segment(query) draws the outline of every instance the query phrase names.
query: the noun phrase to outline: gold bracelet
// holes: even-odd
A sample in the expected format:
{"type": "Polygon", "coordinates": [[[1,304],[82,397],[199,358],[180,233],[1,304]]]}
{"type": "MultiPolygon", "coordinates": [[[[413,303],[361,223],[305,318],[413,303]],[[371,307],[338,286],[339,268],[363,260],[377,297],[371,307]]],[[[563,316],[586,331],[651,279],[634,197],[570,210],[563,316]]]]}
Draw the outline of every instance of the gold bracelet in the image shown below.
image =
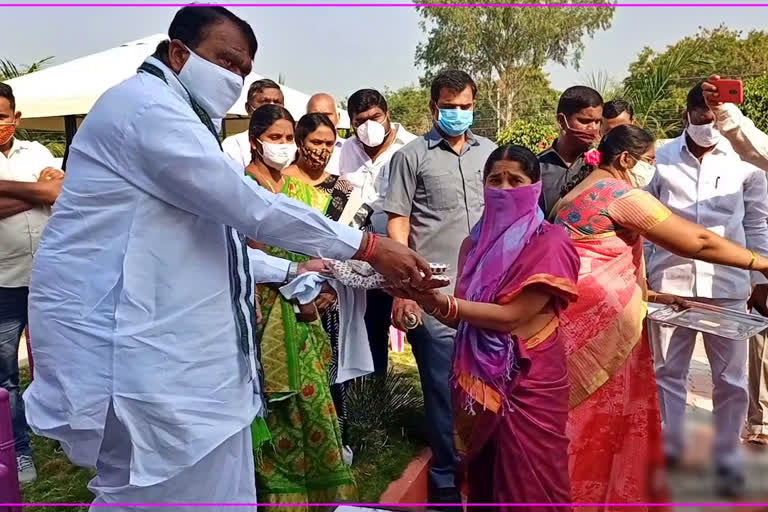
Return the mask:
{"type": "Polygon", "coordinates": [[[758,258],[758,256],[754,251],[750,250],[751,258],[751,260],[748,267],[747,266],[747,270],[753,270],[754,265],[756,262],[758,258]]]}

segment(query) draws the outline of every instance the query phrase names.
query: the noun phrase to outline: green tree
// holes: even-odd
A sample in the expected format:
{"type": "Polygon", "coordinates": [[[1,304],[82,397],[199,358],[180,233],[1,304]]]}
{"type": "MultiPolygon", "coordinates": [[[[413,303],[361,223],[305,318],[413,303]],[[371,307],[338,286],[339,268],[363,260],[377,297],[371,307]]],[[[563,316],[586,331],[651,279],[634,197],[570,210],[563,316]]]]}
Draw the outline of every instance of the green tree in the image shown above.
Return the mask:
{"type": "Polygon", "coordinates": [[[497,140],[497,145],[514,144],[523,146],[536,153],[543,151],[552,144],[558,133],[558,130],[553,121],[548,124],[539,124],[524,120],[517,120],[499,133],[497,140]]]}
{"type": "Polygon", "coordinates": [[[746,80],[744,86],[744,102],[741,106],[743,113],[753,121],[757,127],[763,131],[768,132],[768,74],[753,78],[746,80]]]}
{"type": "Polygon", "coordinates": [[[20,76],[38,71],[42,69],[46,63],[53,59],[53,57],[48,57],[32,63],[33,64],[20,68],[11,61],[6,59],[0,59],[0,81],[4,81],[19,77],[20,76]]]}
{"type": "Polygon", "coordinates": [[[407,86],[394,91],[385,89],[384,94],[386,98],[390,115],[392,120],[401,124],[409,131],[418,135],[426,133],[431,127],[432,122],[428,106],[429,102],[430,94],[427,88],[416,86],[407,86]]]}
{"type": "MultiPolygon", "coordinates": [[[[610,27],[614,11],[613,7],[589,8],[525,7],[480,7],[468,8],[430,7],[417,7],[421,19],[421,28],[427,35],[427,41],[417,47],[415,58],[417,64],[424,68],[426,81],[441,68],[452,67],[466,70],[477,81],[480,89],[480,98],[497,118],[497,128],[533,112],[541,112],[541,104],[547,104],[553,95],[549,82],[541,67],[548,62],[578,66],[585,46],[584,36],[592,37],[597,31],[610,27]]],[[[559,0],[558,3],[586,3],[579,0],[559,0]]],[[[452,0],[437,0],[433,3],[449,4],[452,0]]]]}
{"type": "Polygon", "coordinates": [[[631,100],[640,123],[661,137],[675,136],[681,132],[687,92],[693,86],[715,72],[729,78],[748,78],[768,72],[768,32],[752,31],[748,34],[722,26],[712,29],[702,29],[659,52],[646,48],[641,51],[636,59],[629,67],[629,75],[623,82],[623,90],[619,93],[631,100]]]}

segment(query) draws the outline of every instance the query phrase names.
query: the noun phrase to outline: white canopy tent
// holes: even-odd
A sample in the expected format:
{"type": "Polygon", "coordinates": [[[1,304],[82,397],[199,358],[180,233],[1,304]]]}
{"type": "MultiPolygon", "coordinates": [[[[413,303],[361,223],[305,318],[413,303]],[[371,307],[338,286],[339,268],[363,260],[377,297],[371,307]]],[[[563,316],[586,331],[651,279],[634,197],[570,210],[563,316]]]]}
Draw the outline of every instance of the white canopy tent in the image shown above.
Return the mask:
{"type": "MultiPolygon", "coordinates": [[[[22,127],[34,130],[65,131],[69,143],[79,124],[100,96],[108,89],[135,74],[139,66],[167,36],[162,33],[127,43],[114,48],[80,58],[7,81],[14,91],[18,110],[23,113],[22,127]]],[[[246,130],[248,121],[245,110],[246,95],[250,83],[263,77],[253,73],[245,79],[245,86],[239,100],[229,113],[224,129],[227,135],[246,130]]],[[[310,95],[281,85],[284,94],[286,107],[296,119],[304,114],[310,95]]],[[[346,111],[339,109],[340,128],[349,128],[349,119],[346,111]]]]}

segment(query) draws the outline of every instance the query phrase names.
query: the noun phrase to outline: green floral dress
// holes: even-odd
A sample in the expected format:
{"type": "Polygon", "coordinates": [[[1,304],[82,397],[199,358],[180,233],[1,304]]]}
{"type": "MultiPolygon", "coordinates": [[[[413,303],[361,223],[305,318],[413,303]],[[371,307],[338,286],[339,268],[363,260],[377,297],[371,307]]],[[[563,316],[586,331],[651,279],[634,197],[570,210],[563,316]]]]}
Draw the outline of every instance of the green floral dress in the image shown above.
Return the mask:
{"type": "MultiPolygon", "coordinates": [[[[355,485],[350,469],[343,460],[341,435],[337,415],[331,397],[328,372],[332,353],[330,341],[319,319],[310,323],[298,322],[292,305],[283,298],[275,288],[259,284],[257,292],[262,311],[262,321],[256,333],[260,340],[267,404],[267,426],[271,441],[257,448],[257,491],[261,503],[323,503],[353,501],[357,496],[355,485]]],[[[305,203],[325,213],[331,201],[331,195],[288,176],[281,193],[305,203]]],[[[306,257],[268,246],[265,251],[271,255],[299,262],[306,261],[306,257]]]]}

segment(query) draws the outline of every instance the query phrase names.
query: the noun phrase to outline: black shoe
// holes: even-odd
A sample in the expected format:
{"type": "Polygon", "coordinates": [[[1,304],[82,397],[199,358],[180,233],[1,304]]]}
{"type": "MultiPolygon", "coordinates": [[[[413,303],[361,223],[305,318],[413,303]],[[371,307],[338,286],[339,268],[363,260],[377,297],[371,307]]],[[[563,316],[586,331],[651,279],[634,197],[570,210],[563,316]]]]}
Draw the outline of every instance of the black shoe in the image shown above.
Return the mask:
{"type": "Polygon", "coordinates": [[[745,494],[746,488],[746,480],[744,475],[741,471],[723,467],[718,467],[716,471],[716,486],[718,495],[723,498],[730,499],[739,499],[745,494]]]}
{"type": "Polygon", "coordinates": [[[427,510],[432,510],[444,512],[453,512],[463,510],[462,502],[462,498],[457,488],[453,487],[446,488],[434,488],[430,490],[428,498],[430,505],[427,510]],[[455,505],[453,506],[446,506],[448,505],[455,505]]]}

